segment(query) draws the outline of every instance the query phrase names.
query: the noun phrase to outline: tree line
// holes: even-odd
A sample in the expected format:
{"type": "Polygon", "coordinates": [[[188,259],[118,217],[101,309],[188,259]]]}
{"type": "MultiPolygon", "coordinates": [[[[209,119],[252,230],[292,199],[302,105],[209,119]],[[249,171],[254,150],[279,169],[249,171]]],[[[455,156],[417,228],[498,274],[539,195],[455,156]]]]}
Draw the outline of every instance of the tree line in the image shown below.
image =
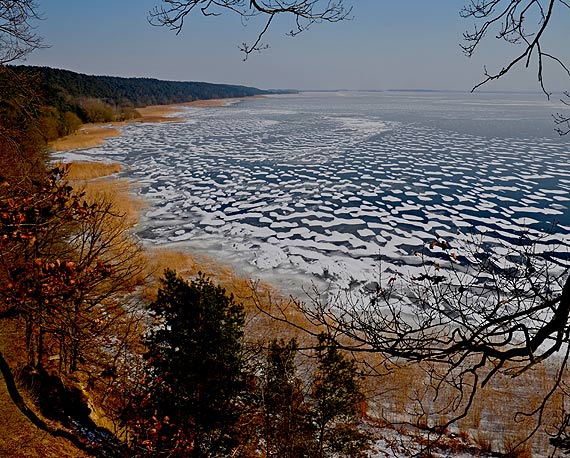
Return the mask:
{"type": "Polygon", "coordinates": [[[5,67],[15,74],[33,81],[38,94],[42,97],[41,115],[42,132],[48,141],[71,133],[78,129],[81,123],[94,123],[129,120],[140,116],[135,107],[164,104],[183,103],[198,100],[245,97],[271,93],[256,88],[236,85],[190,82],[165,81],[149,78],[128,78],[88,75],[48,67],[18,66],[5,67]]]}

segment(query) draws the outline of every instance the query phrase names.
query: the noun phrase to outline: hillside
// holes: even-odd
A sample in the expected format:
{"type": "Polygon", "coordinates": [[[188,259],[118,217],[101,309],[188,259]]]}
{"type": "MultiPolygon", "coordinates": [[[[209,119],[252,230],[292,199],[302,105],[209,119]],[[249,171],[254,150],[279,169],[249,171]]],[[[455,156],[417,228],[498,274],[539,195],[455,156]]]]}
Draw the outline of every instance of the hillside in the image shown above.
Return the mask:
{"type": "Polygon", "coordinates": [[[205,83],[207,82],[191,82],[165,81],[148,78],[124,78],[120,77],[87,75],[64,70],[47,67],[21,66],[11,66],[12,70],[18,73],[24,73],[38,79],[46,100],[46,104],[57,108],[61,111],[72,111],[79,100],[90,98],[100,99],[114,106],[128,105],[139,107],[150,105],[178,103],[217,98],[245,97],[263,94],[268,92],[256,88],[236,85],[205,83]]]}
{"type": "Polygon", "coordinates": [[[176,104],[204,100],[245,97],[273,93],[277,91],[267,91],[245,86],[199,82],[162,81],[150,78],[129,78],[87,75],[48,67],[20,66],[7,66],[0,76],[0,83],[16,78],[27,82],[32,89],[31,93],[39,112],[39,122],[41,134],[46,142],[50,142],[74,132],[84,123],[101,123],[142,118],[138,108],[154,105],[176,104]]]}

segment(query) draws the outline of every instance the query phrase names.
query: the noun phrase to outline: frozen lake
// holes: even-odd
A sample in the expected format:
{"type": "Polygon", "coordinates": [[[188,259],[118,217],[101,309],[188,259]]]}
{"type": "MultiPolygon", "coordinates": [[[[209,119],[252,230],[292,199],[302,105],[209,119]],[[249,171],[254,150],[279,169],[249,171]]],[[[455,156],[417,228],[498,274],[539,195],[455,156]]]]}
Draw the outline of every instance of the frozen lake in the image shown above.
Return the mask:
{"type": "Polygon", "coordinates": [[[453,244],[483,232],[491,247],[515,243],[524,230],[534,234],[549,232],[555,224],[555,234],[543,239],[545,249],[561,243],[566,257],[570,243],[570,138],[556,135],[551,115],[558,108],[540,95],[389,92],[367,93],[333,93],[309,93],[247,100],[227,107],[186,108],[183,122],[126,125],[121,137],[109,139],[104,146],[77,152],[84,160],[112,160],[123,164],[122,175],[134,182],[139,193],[150,203],[137,234],[146,243],[176,246],[205,253],[251,277],[267,279],[287,291],[297,292],[312,282],[331,282],[342,288],[359,286],[376,278],[381,260],[382,268],[402,273],[417,268],[418,259],[412,254],[434,238],[443,238],[453,244]]]}

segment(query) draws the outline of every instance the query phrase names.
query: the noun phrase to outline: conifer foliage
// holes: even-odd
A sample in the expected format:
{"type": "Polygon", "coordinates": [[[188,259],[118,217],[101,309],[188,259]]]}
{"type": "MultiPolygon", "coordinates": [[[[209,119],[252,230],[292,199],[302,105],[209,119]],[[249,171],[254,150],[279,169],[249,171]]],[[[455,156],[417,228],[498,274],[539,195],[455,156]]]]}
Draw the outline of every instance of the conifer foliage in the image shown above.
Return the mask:
{"type": "Polygon", "coordinates": [[[148,350],[145,355],[148,365],[146,385],[147,390],[138,406],[139,411],[133,429],[136,444],[141,456],[202,457],[229,456],[237,441],[232,432],[239,416],[239,396],[243,389],[242,341],[244,320],[244,309],[221,287],[215,285],[202,274],[189,283],[171,270],[167,270],[161,282],[157,300],[150,305],[150,310],[158,322],[144,339],[148,350]]]}
{"type": "Polygon", "coordinates": [[[262,430],[262,440],[265,450],[265,456],[272,457],[293,458],[306,455],[313,440],[314,429],[308,420],[308,410],[305,401],[303,382],[298,376],[296,361],[298,349],[297,343],[294,339],[287,342],[274,340],[269,344],[264,369],[264,373],[260,386],[261,390],[262,430]]]}
{"type": "Polygon", "coordinates": [[[317,369],[313,378],[312,387],[313,406],[311,410],[316,430],[317,449],[312,456],[322,458],[331,456],[346,457],[362,457],[367,456],[365,452],[370,439],[367,434],[359,430],[358,425],[360,414],[360,408],[364,402],[364,396],[358,375],[357,367],[355,361],[342,354],[334,343],[323,334],[319,338],[319,346],[317,350],[317,369]]]}
{"type": "Polygon", "coordinates": [[[364,457],[369,446],[370,436],[359,428],[361,417],[361,408],[364,404],[364,398],[357,367],[354,361],[341,353],[335,344],[323,335],[319,339],[319,343],[315,355],[315,368],[312,376],[303,378],[299,373],[299,365],[297,359],[299,352],[296,341],[272,341],[268,348],[261,385],[263,417],[261,443],[265,449],[263,457],[296,458],[302,457],[311,458],[346,457],[357,458],[364,457]]]}

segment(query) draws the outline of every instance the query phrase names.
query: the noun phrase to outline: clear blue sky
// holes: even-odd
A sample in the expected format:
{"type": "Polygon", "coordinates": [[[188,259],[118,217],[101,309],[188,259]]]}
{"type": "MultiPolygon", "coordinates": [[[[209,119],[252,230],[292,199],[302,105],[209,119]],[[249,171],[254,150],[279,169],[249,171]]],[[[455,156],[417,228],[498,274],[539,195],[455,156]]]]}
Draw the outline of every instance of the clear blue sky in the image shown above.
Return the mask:
{"type": "MultiPolygon", "coordinates": [[[[259,30],[260,23],[250,22],[244,27],[239,17],[229,12],[219,17],[192,16],[179,36],[168,29],[150,26],[147,20],[148,12],[161,0],[37,0],[44,19],[36,27],[50,48],[35,51],[24,63],[32,65],[44,65],[86,73],[122,76],[142,76],[173,80],[186,80],[233,83],[268,88],[328,89],[338,88],[359,89],[414,88],[468,90],[481,79],[484,63],[494,70],[515,50],[498,44],[491,36],[473,59],[466,58],[459,47],[462,33],[474,24],[459,17],[459,10],[466,0],[345,0],[354,7],[351,20],[335,24],[317,24],[299,36],[292,38],[284,35],[292,27],[291,18],[281,17],[266,37],[271,48],[244,61],[237,45],[245,41],[252,42],[259,30]]],[[[567,44],[570,40],[570,12],[561,9],[548,41],[551,52],[569,60],[567,44]]],[[[487,86],[488,90],[537,90],[535,71],[521,71],[499,83],[487,86]]],[[[568,89],[570,79],[559,71],[547,71],[547,82],[552,89],[568,89]]]]}

